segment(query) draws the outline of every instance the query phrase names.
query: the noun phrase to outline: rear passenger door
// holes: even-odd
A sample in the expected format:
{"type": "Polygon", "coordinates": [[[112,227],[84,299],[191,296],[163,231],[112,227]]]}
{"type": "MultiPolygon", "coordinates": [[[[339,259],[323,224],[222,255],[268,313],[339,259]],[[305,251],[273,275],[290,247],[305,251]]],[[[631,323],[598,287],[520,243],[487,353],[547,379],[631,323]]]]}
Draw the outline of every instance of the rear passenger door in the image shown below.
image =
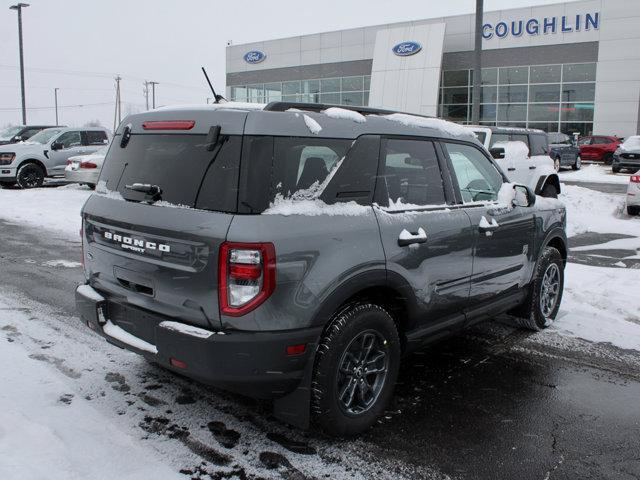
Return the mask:
{"type": "Polygon", "coordinates": [[[514,293],[527,282],[532,266],[532,260],[534,229],[534,218],[533,209],[521,207],[506,207],[497,203],[498,194],[503,183],[502,176],[480,148],[471,145],[452,142],[443,142],[442,147],[450,163],[455,188],[462,202],[461,208],[468,216],[472,224],[474,240],[474,260],[469,302],[471,306],[500,299],[499,294],[514,293]]]}
{"type": "Polygon", "coordinates": [[[375,191],[376,211],[386,260],[389,281],[405,284],[407,298],[416,298],[416,323],[408,329],[419,329],[423,335],[434,329],[455,329],[463,320],[462,311],[467,301],[472,270],[472,246],[473,236],[469,219],[464,211],[450,208],[452,188],[447,176],[443,177],[435,143],[431,139],[395,138],[381,138],[380,165],[375,191]]]}
{"type": "Polygon", "coordinates": [[[63,174],[66,162],[70,157],[83,154],[84,150],[82,144],[81,131],[68,131],[61,134],[54,142],[60,144],[61,148],[57,150],[51,150],[48,154],[51,161],[49,172],[51,174],[63,174]]]}

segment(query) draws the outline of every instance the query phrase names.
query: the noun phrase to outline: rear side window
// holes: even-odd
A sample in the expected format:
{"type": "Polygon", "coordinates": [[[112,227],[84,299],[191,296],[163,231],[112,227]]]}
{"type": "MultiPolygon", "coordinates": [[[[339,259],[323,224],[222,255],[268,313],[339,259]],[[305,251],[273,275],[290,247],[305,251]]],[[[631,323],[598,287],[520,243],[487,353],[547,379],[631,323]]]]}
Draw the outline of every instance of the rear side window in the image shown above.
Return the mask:
{"type": "Polygon", "coordinates": [[[274,137],[246,136],[243,149],[239,212],[246,213],[260,213],[267,209],[275,200],[311,200],[319,197],[338,170],[353,141],[342,139],[329,139],[301,137],[274,137]]]}
{"type": "Polygon", "coordinates": [[[409,207],[417,206],[441,205],[446,203],[445,198],[444,187],[435,149],[433,142],[424,140],[394,139],[383,139],[381,147],[382,174],[378,181],[378,188],[376,198],[379,203],[393,208],[405,205],[409,207]]]}
{"type": "Polygon", "coordinates": [[[86,145],[103,145],[109,142],[105,131],[84,131],[85,137],[86,145]]]}
{"type": "Polygon", "coordinates": [[[166,134],[162,135],[138,134],[132,136],[125,148],[120,147],[120,135],[116,136],[104,164],[100,179],[108,190],[117,191],[126,199],[136,201],[144,201],[145,195],[125,187],[134,183],[157,185],[162,189],[162,201],[181,206],[227,212],[236,212],[239,163],[242,140],[240,136],[223,136],[213,151],[207,151],[206,135],[184,135],[166,134]]]}
{"type": "Polygon", "coordinates": [[[63,149],[79,146],[81,145],[81,136],[80,132],[72,131],[64,133],[57,138],[56,142],[60,143],[63,149]]]}
{"type": "Polygon", "coordinates": [[[540,156],[548,154],[548,140],[545,134],[534,134],[530,136],[530,156],[540,156]]]}

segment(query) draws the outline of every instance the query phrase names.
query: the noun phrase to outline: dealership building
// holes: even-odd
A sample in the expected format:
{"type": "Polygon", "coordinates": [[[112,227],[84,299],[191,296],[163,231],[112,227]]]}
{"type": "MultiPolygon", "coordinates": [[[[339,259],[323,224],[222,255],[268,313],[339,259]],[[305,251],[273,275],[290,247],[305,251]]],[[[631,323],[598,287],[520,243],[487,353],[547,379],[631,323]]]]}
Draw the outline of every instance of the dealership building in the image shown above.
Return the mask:
{"type": "MultiPolygon", "coordinates": [[[[626,136],[640,134],[640,0],[589,0],[523,8],[485,12],[483,30],[481,124],[540,128],[544,130],[626,136]]],[[[475,17],[470,15],[424,19],[228,46],[226,53],[227,98],[238,101],[260,102],[287,101],[378,107],[435,116],[466,124],[471,121],[475,17]]]]}

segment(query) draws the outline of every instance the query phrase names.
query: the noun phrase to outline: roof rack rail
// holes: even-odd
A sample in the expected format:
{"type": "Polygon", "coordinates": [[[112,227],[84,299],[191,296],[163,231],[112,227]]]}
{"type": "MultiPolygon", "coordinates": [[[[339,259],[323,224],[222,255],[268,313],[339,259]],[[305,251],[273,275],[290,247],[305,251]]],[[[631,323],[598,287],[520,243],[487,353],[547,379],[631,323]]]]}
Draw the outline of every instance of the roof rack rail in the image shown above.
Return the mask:
{"type": "Polygon", "coordinates": [[[341,105],[316,103],[294,102],[289,102],[275,101],[267,104],[263,110],[268,111],[283,112],[292,109],[296,109],[316,112],[320,112],[333,107],[354,111],[364,115],[372,114],[377,115],[387,115],[397,113],[404,113],[411,115],[428,118],[434,118],[426,115],[390,110],[368,107],[349,106],[341,105]]]}

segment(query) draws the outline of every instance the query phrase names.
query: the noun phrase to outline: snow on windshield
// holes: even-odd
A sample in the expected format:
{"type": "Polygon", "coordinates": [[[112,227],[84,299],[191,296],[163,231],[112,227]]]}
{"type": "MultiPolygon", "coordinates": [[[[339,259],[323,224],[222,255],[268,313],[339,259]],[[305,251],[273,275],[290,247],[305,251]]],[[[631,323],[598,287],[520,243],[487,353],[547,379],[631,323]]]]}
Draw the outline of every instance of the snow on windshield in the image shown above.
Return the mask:
{"type": "Polygon", "coordinates": [[[28,143],[35,143],[46,144],[51,138],[63,130],[61,129],[45,129],[29,138],[28,143]]]}
{"type": "Polygon", "coordinates": [[[0,140],[9,140],[13,138],[20,131],[22,127],[10,127],[0,131],[0,140]]]}
{"type": "Polygon", "coordinates": [[[626,150],[640,150],[640,136],[631,136],[624,141],[620,147],[621,149],[626,150]]]}

